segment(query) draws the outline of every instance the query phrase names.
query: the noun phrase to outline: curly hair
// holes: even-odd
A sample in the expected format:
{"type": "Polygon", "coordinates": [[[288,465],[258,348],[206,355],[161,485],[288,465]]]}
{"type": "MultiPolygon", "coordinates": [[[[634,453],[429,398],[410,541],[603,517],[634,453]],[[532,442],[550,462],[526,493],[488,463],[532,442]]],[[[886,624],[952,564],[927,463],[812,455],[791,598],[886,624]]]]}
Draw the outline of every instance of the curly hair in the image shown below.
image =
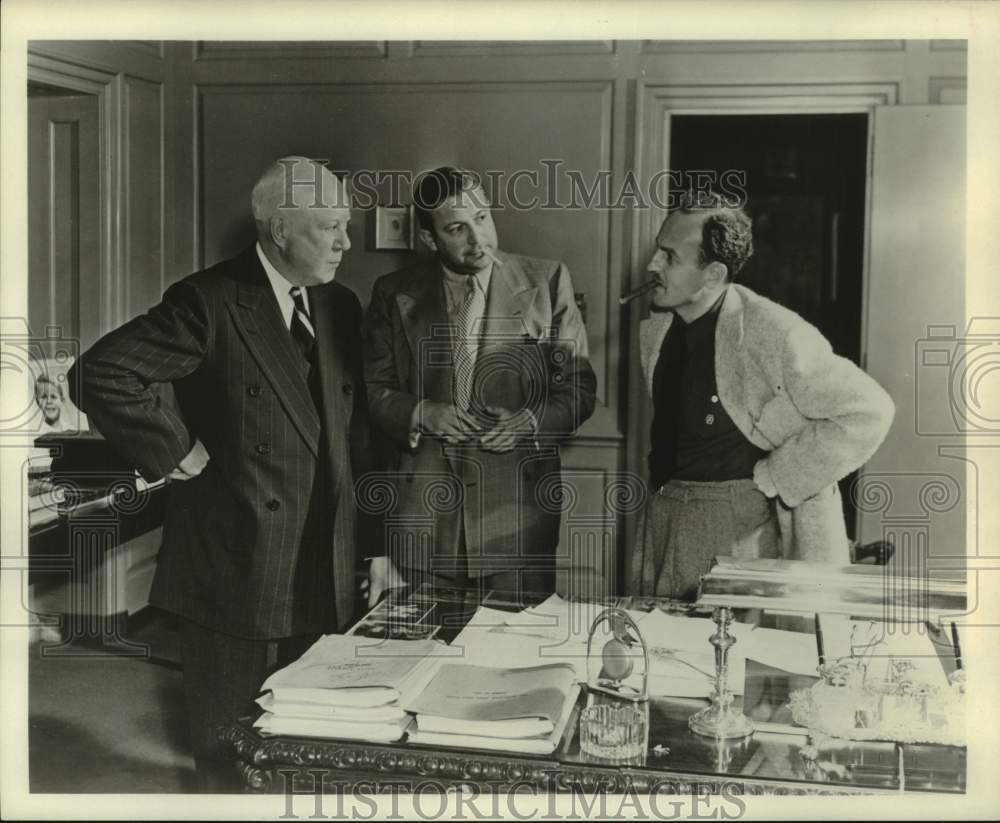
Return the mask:
{"type": "Polygon", "coordinates": [[[416,217],[421,228],[431,230],[433,226],[431,212],[442,204],[462,193],[476,191],[482,184],[477,174],[467,169],[451,166],[443,166],[422,174],[419,178],[413,193],[413,204],[416,217]]]}
{"type": "Polygon", "coordinates": [[[712,262],[720,262],[727,267],[727,281],[733,280],[753,254],[752,222],[744,210],[727,202],[720,194],[708,191],[689,192],[684,193],[679,210],[685,214],[707,212],[702,228],[702,239],[699,251],[699,265],[704,266],[712,262]]]}

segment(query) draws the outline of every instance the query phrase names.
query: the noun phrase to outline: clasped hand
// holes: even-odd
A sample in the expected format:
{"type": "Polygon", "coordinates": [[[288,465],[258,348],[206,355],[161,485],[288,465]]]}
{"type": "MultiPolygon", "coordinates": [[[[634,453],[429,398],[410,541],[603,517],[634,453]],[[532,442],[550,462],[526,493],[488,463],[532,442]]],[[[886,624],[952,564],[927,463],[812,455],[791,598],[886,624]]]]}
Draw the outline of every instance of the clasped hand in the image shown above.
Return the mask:
{"type": "Polygon", "coordinates": [[[446,444],[477,444],[485,450],[495,453],[503,453],[512,450],[521,439],[535,435],[535,421],[533,415],[526,409],[514,412],[499,406],[487,406],[480,415],[464,411],[448,403],[428,401],[421,408],[421,431],[442,438],[446,444]]]}

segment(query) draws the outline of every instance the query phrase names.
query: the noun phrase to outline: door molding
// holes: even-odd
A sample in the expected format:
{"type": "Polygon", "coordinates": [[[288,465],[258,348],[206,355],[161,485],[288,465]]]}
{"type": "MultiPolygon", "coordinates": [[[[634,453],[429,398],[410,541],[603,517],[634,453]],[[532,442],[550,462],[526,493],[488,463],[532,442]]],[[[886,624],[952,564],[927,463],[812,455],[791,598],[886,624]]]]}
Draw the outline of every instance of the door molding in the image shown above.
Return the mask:
{"type": "Polygon", "coordinates": [[[120,103],[122,91],[121,75],[30,52],[27,56],[27,80],[94,95],[98,102],[99,144],[99,183],[101,240],[100,247],[100,308],[99,329],[102,334],[121,324],[125,319],[125,285],[121,250],[122,200],[120,191],[121,163],[120,103]]]}
{"type": "MultiPolygon", "coordinates": [[[[762,83],[701,85],[652,79],[639,81],[637,85],[635,151],[636,176],[643,190],[647,191],[654,173],[670,168],[670,117],[684,114],[714,114],[727,115],[867,113],[871,135],[871,118],[876,106],[896,104],[900,97],[899,82],[848,82],[785,84],[762,83]]],[[[651,418],[638,356],[628,357],[627,387],[629,393],[637,402],[626,403],[628,411],[625,461],[627,470],[645,476],[645,462],[651,418]]],[[[651,204],[632,221],[631,251],[628,278],[629,289],[646,281],[645,266],[658,228],[667,213],[651,204]]],[[[631,548],[636,538],[636,517],[629,517],[625,529],[625,580],[629,580],[631,548]]],[[[638,352],[638,315],[635,303],[629,308],[628,337],[629,352],[638,352]]],[[[870,218],[870,171],[872,146],[869,138],[867,163],[868,173],[864,241],[867,249],[870,218]]],[[[862,272],[863,294],[868,290],[868,256],[866,252],[862,272]]],[[[866,307],[863,302],[861,356],[865,357],[864,320],[866,307]]]]}
{"type": "MultiPolygon", "coordinates": [[[[713,85],[672,84],[667,82],[640,81],[637,94],[636,169],[640,182],[646,186],[657,171],[669,168],[670,117],[683,114],[797,114],[872,113],[877,105],[894,105],[899,97],[898,83],[836,83],[713,85]]],[[[632,259],[635,263],[631,285],[637,285],[644,280],[644,255],[650,248],[657,229],[666,213],[654,206],[633,223],[632,259]]]]}

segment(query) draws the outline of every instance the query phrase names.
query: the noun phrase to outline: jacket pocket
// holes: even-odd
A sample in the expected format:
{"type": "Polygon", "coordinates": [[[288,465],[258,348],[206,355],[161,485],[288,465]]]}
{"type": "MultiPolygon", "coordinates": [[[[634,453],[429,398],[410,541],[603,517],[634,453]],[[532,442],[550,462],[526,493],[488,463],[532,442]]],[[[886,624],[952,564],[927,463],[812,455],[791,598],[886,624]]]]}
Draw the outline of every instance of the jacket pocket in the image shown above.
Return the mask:
{"type": "Polygon", "coordinates": [[[765,404],[754,423],[755,429],[775,448],[779,446],[792,436],[803,430],[807,424],[807,420],[796,408],[787,394],[780,392],[765,404]]]}

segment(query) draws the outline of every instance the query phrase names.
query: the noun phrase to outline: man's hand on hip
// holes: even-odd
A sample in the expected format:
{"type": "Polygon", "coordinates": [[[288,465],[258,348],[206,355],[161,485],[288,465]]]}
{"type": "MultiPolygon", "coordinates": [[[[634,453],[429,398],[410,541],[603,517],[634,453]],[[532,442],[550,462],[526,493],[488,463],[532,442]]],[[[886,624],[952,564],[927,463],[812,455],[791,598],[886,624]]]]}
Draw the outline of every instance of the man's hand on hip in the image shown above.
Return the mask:
{"type": "Polygon", "coordinates": [[[364,591],[366,583],[368,592],[368,608],[373,607],[379,600],[384,592],[390,589],[405,587],[407,584],[397,570],[388,555],[371,558],[369,569],[368,578],[362,585],[362,591],[364,591]]]}
{"type": "Polygon", "coordinates": [[[188,480],[198,476],[209,462],[210,457],[200,439],[196,439],[195,443],[190,452],[183,458],[175,469],[167,475],[171,480],[188,480]]]}

